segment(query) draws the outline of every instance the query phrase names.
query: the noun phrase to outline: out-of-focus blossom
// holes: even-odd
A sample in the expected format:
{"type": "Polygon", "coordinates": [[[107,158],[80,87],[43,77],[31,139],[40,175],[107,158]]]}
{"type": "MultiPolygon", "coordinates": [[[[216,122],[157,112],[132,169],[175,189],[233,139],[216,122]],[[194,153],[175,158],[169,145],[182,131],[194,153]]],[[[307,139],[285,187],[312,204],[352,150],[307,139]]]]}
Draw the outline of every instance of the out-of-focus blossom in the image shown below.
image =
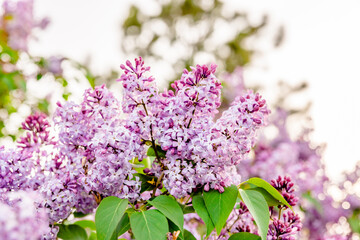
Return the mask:
{"type": "Polygon", "coordinates": [[[0,28],[4,30],[4,38],[7,43],[11,48],[24,51],[28,51],[28,43],[32,36],[32,32],[34,28],[44,28],[49,24],[49,20],[45,18],[39,21],[34,18],[33,11],[33,0],[21,0],[17,1],[11,0],[5,0],[2,6],[3,10],[3,14],[0,19],[0,28]]]}
{"type": "Polygon", "coordinates": [[[38,193],[29,191],[28,192],[22,191],[15,192],[10,192],[5,195],[3,200],[0,201],[0,239],[13,240],[25,239],[34,240],[42,239],[40,238],[49,231],[48,222],[48,217],[45,210],[46,209],[38,208],[38,204],[42,199],[38,193]]]}

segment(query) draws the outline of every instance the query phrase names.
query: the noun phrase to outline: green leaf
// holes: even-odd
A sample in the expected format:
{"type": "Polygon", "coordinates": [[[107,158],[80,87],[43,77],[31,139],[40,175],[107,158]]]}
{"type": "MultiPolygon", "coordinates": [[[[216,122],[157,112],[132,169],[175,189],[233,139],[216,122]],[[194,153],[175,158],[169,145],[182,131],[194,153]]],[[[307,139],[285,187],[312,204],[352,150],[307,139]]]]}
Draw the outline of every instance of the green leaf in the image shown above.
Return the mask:
{"type": "Polygon", "coordinates": [[[359,213],[360,215],[360,208],[359,210],[358,208],[354,210],[351,216],[347,217],[349,218],[347,219],[352,231],[356,233],[360,233],[360,220],[359,215],[360,217],[359,213]]]}
{"type": "Polygon", "coordinates": [[[166,239],[166,234],[168,233],[169,229],[167,220],[165,216],[157,210],[154,209],[143,212],[139,212],[133,213],[130,217],[130,224],[136,240],[162,240],[166,239]]]}
{"type": "Polygon", "coordinates": [[[185,230],[184,233],[184,239],[187,240],[196,240],[196,239],[193,235],[192,233],[187,230],[185,230]]]}
{"type": "Polygon", "coordinates": [[[120,221],[119,225],[120,227],[119,226],[118,236],[120,236],[130,229],[130,225],[129,218],[128,214],[125,214],[120,221]]]}
{"type": "Polygon", "coordinates": [[[85,229],[81,227],[78,225],[73,224],[67,225],[62,224],[57,226],[59,226],[59,231],[57,237],[62,239],[65,240],[87,240],[88,238],[85,229]]]}
{"type": "Polygon", "coordinates": [[[130,161],[130,162],[135,170],[139,173],[142,174],[144,174],[143,170],[146,168],[151,168],[151,160],[149,158],[145,158],[141,160],[143,161],[139,161],[138,158],[135,158],[130,161]]]}
{"type": "Polygon", "coordinates": [[[251,233],[245,232],[242,232],[234,234],[227,240],[260,240],[261,238],[257,235],[251,233]]]}
{"type": "Polygon", "coordinates": [[[90,220],[81,220],[74,223],[74,224],[78,225],[83,228],[88,228],[92,230],[96,230],[96,227],[94,222],[90,220]]]}
{"type": "Polygon", "coordinates": [[[253,217],[258,227],[260,235],[262,240],[266,240],[266,238],[268,230],[270,215],[269,213],[269,209],[265,199],[262,194],[256,191],[250,189],[248,190],[239,189],[240,195],[253,217]]]}
{"type": "Polygon", "coordinates": [[[151,201],[149,200],[148,202],[162,213],[169,219],[179,227],[179,228],[183,233],[183,227],[184,221],[183,212],[176,200],[169,196],[164,195],[160,195],[153,200],[151,201]]]}
{"type": "Polygon", "coordinates": [[[69,97],[71,94],[72,93],[65,93],[63,94],[62,95],[63,99],[67,101],[69,97]]]}
{"type": "Polygon", "coordinates": [[[212,221],[209,213],[205,205],[205,203],[203,197],[199,193],[192,198],[192,203],[194,208],[196,212],[199,216],[204,222],[206,226],[207,230],[206,233],[206,237],[207,235],[208,237],[215,227],[213,222],[212,221]]]}
{"type": "Polygon", "coordinates": [[[38,73],[36,77],[37,80],[40,80],[41,79],[43,75],[40,73],[38,73]]]}
{"type": "Polygon", "coordinates": [[[97,236],[96,232],[91,232],[88,240],[97,240],[97,236]]]}
{"type": "Polygon", "coordinates": [[[321,215],[323,214],[323,208],[321,204],[318,200],[313,197],[310,191],[307,192],[303,194],[302,193],[302,197],[310,202],[321,215]]]}
{"type": "MultiPolygon", "coordinates": [[[[156,152],[157,152],[159,157],[161,158],[165,158],[166,156],[166,151],[162,150],[160,146],[158,145],[156,145],[156,152]]],[[[156,157],[156,155],[153,147],[152,146],[150,147],[149,148],[147,152],[147,156],[154,157],[156,157]]]]}
{"type": "Polygon", "coordinates": [[[233,209],[235,204],[238,193],[238,189],[234,184],[229,187],[225,188],[224,192],[220,193],[216,190],[211,190],[207,192],[204,191],[203,194],[206,207],[213,222],[215,226],[218,235],[219,235],[229,215],[233,209]]]}
{"type": "Polygon", "coordinates": [[[7,86],[9,90],[13,90],[18,88],[17,87],[14,80],[11,76],[4,75],[2,79],[2,80],[7,86]]]}
{"type": "Polygon", "coordinates": [[[193,213],[195,213],[195,208],[194,210],[193,206],[180,205],[184,214],[193,213]]]}
{"type": "Polygon", "coordinates": [[[276,199],[268,192],[264,189],[259,187],[255,187],[250,189],[258,192],[262,194],[266,201],[269,207],[270,206],[276,206],[283,205],[280,201],[276,199]]]}
{"type": "Polygon", "coordinates": [[[102,200],[96,212],[95,218],[95,222],[98,240],[108,240],[117,239],[118,233],[120,229],[120,223],[124,213],[128,205],[128,200],[119,198],[111,196],[102,200]]]}
{"type": "Polygon", "coordinates": [[[85,214],[81,212],[74,212],[73,214],[75,218],[81,218],[86,216],[89,214],[85,214]]]}
{"type": "Polygon", "coordinates": [[[249,183],[261,188],[265,189],[267,192],[277,200],[291,209],[293,208],[289,205],[289,204],[277,190],[270,184],[264,180],[260,178],[250,178],[250,179],[245,182],[245,183],[249,183]]]}

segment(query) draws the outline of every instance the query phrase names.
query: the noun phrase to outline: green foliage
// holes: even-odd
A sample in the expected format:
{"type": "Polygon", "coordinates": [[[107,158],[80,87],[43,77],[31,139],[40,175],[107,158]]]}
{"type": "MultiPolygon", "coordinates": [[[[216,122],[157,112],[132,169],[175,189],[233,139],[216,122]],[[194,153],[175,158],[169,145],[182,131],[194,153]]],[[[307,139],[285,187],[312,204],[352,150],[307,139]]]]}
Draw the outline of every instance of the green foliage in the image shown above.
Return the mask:
{"type": "Polygon", "coordinates": [[[119,231],[122,227],[120,223],[121,223],[122,218],[128,205],[128,200],[119,198],[111,196],[102,200],[96,212],[95,219],[96,228],[97,232],[97,236],[99,240],[110,240],[117,239],[119,231]]]}
{"type": "Polygon", "coordinates": [[[261,193],[266,200],[269,206],[284,205],[292,209],[292,208],[289,204],[277,190],[270,184],[264,180],[260,178],[251,178],[245,182],[243,182],[240,186],[240,188],[245,189],[249,189],[257,191],[261,193]]]}
{"type": "Polygon", "coordinates": [[[83,228],[88,228],[92,230],[96,230],[96,227],[94,222],[90,220],[79,220],[81,221],[76,221],[74,224],[79,226],[83,228]]]}
{"type": "Polygon", "coordinates": [[[195,213],[195,210],[193,206],[185,206],[185,204],[182,208],[184,214],[193,213],[195,213]]]}
{"type": "Polygon", "coordinates": [[[150,147],[149,148],[147,152],[147,156],[152,157],[156,157],[156,153],[157,153],[160,158],[165,158],[166,156],[166,152],[164,150],[163,151],[159,145],[156,145],[156,152],[155,151],[153,147],[152,146],[150,147]]]}
{"type": "Polygon", "coordinates": [[[85,214],[81,212],[74,212],[73,214],[75,218],[82,218],[88,215],[89,214],[85,214]]]}
{"type": "Polygon", "coordinates": [[[360,209],[356,209],[351,216],[347,219],[352,231],[355,233],[360,233],[360,209]]]}
{"type": "Polygon", "coordinates": [[[157,210],[153,209],[152,210],[137,212],[133,213],[130,217],[130,224],[134,235],[137,240],[158,240],[165,239],[166,235],[169,231],[168,223],[166,217],[161,213],[157,210]]]}
{"type": "Polygon", "coordinates": [[[267,19],[265,15],[261,22],[253,25],[249,23],[247,15],[238,11],[234,11],[224,14],[225,4],[220,0],[204,1],[182,0],[175,0],[164,3],[158,3],[160,10],[157,14],[148,14],[142,10],[143,8],[133,5],[130,9],[129,14],[122,24],[122,33],[123,37],[122,46],[123,53],[149,58],[160,63],[166,60],[166,47],[167,45],[170,49],[180,47],[185,50],[180,54],[172,56],[172,70],[173,74],[172,78],[166,80],[171,80],[178,79],[174,72],[180,72],[185,68],[195,64],[195,60],[202,55],[206,53],[208,59],[220,63],[219,67],[223,70],[231,72],[238,66],[244,66],[250,62],[255,51],[246,46],[246,42],[258,35],[259,31],[266,25],[267,19]],[[218,29],[231,28],[231,34],[221,42],[214,40],[213,35],[223,34],[218,29]],[[185,30],[189,34],[184,34],[185,30]],[[159,45],[164,46],[159,49],[159,45]],[[220,23],[222,27],[218,27],[220,23]]]}
{"type": "Polygon", "coordinates": [[[224,192],[220,193],[216,190],[211,190],[207,192],[205,191],[203,192],[204,200],[207,209],[211,218],[211,219],[215,226],[218,235],[221,231],[229,215],[233,209],[236,202],[236,199],[238,194],[238,190],[236,186],[232,184],[232,186],[225,188],[224,192]]]}
{"type": "Polygon", "coordinates": [[[302,198],[305,199],[312,204],[321,215],[323,214],[323,208],[321,204],[317,199],[313,197],[310,191],[307,192],[303,194],[302,193],[302,198]]]}
{"type": "Polygon", "coordinates": [[[184,240],[196,240],[196,239],[193,235],[192,233],[187,230],[185,230],[184,233],[184,240]]]}
{"type": "MultiPolygon", "coordinates": [[[[143,202],[138,205],[129,204],[128,200],[121,199],[111,196],[102,200],[96,212],[95,218],[95,222],[88,220],[81,220],[69,225],[61,225],[61,235],[66,239],[86,239],[93,240],[97,239],[101,240],[105,239],[114,240],[129,230],[137,240],[151,240],[166,239],[167,233],[172,233],[176,235],[178,240],[183,240],[187,239],[194,240],[195,238],[191,233],[183,228],[184,222],[184,215],[188,212],[196,212],[204,222],[207,230],[199,230],[199,234],[208,236],[215,230],[219,236],[225,224],[239,197],[246,205],[254,219],[261,237],[248,233],[240,233],[230,234],[230,240],[246,239],[253,240],[266,239],[270,217],[269,210],[270,205],[265,199],[267,198],[277,204],[286,205],[280,197],[274,192],[274,188],[262,179],[254,178],[241,184],[239,188],[233,185],[224,189],[223,194],[216,190],[205,191],[197,193],[191,197],[192,202],[192,206],[188,206],[177,202],[172,196],[166,195],[161,195],[143,202]],[[89,237],[87,237],[85,229],[88,231],[89,237]],[[151,206],[157,208],[148,210],[151,206]],[[94,234],[96,229],[97,236],[94,234]]],[[[154,182],[152,177],[141,174],[134,175],[139,176],[142,180],[154,182]]],[[[358,224],[358,220],[354,218],[349,220],[351,225],[358,224]]],[[[73,216],[83,217],[84,215],[75,212],[73,216]]]]}
{"type": "Polygon", "coordinates": [[[206,226],[206,236],[210,235],[211,231],[212,232],[215,227],[214,223],[212,221],[209,213],[206,207],[205,202],[202,195],[200,194],[198,194],[193,197],[192,202],[194,208],[196,212],[199,216],[204,222],[206,226]]]}
{"type": "Polygon", "coordinates": [[[230,237],[228,240],[260,240],[261,238],[257,235],[255,235],[251,233],[246,232],[242,232],[240,233],[236,233],[231,236],[230,237]]]}
{"type": "Polygon", "coordinates": [[[152,176],[149,176],[140,173],[134,174],[134,178],[138,176],[141,182],[141,189],[140,191],[141,193],[145,191],[153,190],[155,186],[156,178],[152,176]]]}
{"type": "Polygon", "coordinates": [[[85,229],[78,225],[74,224],[66,225],[63,224],[59,225],[59,231],[57,237],[62,239],[65,240],[87,240],[88,238],[85,229]]]}
{"type": "Polygon", "coordinates": [[[118,230],[118,236],[120,236],[130,229],[130,223],[128,214],[124,214],[124,215],[121,219],[119,225],[120,226],[118,230]]]}
{"type": "Polygon", "coordinates": [[[266,201],[262,194],[256,191],[251,189],[247,190],[240,189],[239,192],[242,199],[249,211],[252,215],[258,227],[260,235],[262,240],[266,240],[270,218],[268,206],[266,201]]]}
{"type": "Polygon", "coordinates": [[[181,231],[183,232],[183,227],[184,221],[183,212],[181,208],[177,202],[174,198],[169,196],[162,195],[155,198],[155,199],[151,201],[147,201],[153,206],[156,208],[169,219],[178,226],[181,231]]]}

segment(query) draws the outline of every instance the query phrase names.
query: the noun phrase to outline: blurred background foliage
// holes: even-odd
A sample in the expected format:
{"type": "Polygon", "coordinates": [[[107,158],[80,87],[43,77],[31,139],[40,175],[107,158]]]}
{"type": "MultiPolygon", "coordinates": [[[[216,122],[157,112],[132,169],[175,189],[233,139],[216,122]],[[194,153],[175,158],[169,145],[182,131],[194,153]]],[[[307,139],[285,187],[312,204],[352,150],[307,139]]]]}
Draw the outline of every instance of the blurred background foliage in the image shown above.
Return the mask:
{"type": "MultiPolygon", "coordinates": [[[[257,49],[252,49],[246,45],[246,41],[252,41],[261,34],[261,30],[267,25],[267,17],[265,14],[259,24],[250,24],[246,13],[236,11],[230,12],[224,8],[224,3],[218,0],[208,1],[175,0],[173,1],[160,1],[156,14],[146,12],[143,7],[132,5],[129,11],[129,15],[123,23],[121,29],[123,37],[121,44],[123,50],[125,54],[134,54],[160,62],[171,62],[172,72],[180,74],[184,68],[188,68],[199,62],[198,60],[205,58],[218,64],[221,71],[233,72],[236,67],[241,66],[245,66],[251,62],[254,53],[257,49]]],[[[283,33],[280,26],[276,43],[273,45],[280,46],[283,33]]],[[[172,80],[176,79],[180,76],[176,74],[172,80]]]]}

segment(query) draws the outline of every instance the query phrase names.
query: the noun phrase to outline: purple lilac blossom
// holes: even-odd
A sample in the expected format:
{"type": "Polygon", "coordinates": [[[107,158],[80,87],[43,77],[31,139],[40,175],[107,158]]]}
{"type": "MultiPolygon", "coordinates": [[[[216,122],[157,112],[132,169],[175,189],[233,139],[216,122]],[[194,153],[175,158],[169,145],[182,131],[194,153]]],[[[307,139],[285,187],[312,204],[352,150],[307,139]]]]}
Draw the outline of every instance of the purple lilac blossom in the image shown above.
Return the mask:
{"type": "Polygon", "coordinates": [[[301,225],[299,216],[294,214],[291,210],[286,210],[286,213],[282,214],[282,218],[279,219],[275,217],[274,216],[272,222],[269,226],[268,234],[267,236],[267,240],[275,240],[279,239],[286,240],[295,240],[298,233],[301,229],[301,225]]]}
{"type": "Polygon", "coordinates": [[[29,160],[31,156],[29,153],[24,153],[16,149],[12,149],[6,150],[2,145],[0,148],[0,200],[2,197],[2,193],[9,192],[13,190],[18,190],[25,189],[31,186],[30,182],[31,180],[31,174],[33,167],[33,163],[29,160]]]}
{"type": "Polygon", "coordinates": [[[257,129],[264,125],[266,117],[269,112],[264,101],[260,95],[250,92],[235,100],[230,108],[224,112],[222,117],[215,122],[214,118],[220,105],[220,94],[221,86],[220,82],[215,76],[216,65],[191,67],[191,71],[184,70],[181,79],[171,84],[175,91],[166,91],[159,95],[153,77],[147,77],[146,73],[150,68],[144,66],[144,61],[140,58],[135,60],[135,67],[128,60],[126,65],[120,65],[124,72],[120,79],[123,84],[124,90],[123,111],[128,114],[129,121],[126,127],[137,134],[145,142],[158,143],[166,153],[166,157],[155,161],[151,170],[156,177],[163,178],[164,185],[174,197],[181,198],[191,193],[193,189],[204,186],[205,190],[214,189],[224,192],[224,187],[239,182],[240,178],[234,168],[247,154],[253,145],[257,129]]]}
{"type": "Polygon", "coordinates": [[[297,203],[299,199],[294,194],[294,184],[289,176],[285,176],[283,179],[281,176],[277,176],[279,177],[275,180],[271,180],[271,185],[281,193],[284,198],[289,204],[291,206],[295,206],[297,203]]]}
{"type": "Polygon", "coordinates": [[[132,175],[136,172],[129,161],[137,157],[141,160],[145,155],[145,150],[139,137],[123,126],[126,124],[120,117],[122,113],[120,103],[103,85],[92,90],[87,90],[84,95],[84,101],[79,105],[69,102],[63,105],[60,104],[54,116],[54,120],[59,130],[59,147],[62,153],[69,163],[67,167],[72,168],[72,175],[77,176],[79,182],[81,182],[88,193],[94,193],[99,194],[103,197],[110,196],[116,196],[134,201],[140,196],[140,180],[132,175]]]}

